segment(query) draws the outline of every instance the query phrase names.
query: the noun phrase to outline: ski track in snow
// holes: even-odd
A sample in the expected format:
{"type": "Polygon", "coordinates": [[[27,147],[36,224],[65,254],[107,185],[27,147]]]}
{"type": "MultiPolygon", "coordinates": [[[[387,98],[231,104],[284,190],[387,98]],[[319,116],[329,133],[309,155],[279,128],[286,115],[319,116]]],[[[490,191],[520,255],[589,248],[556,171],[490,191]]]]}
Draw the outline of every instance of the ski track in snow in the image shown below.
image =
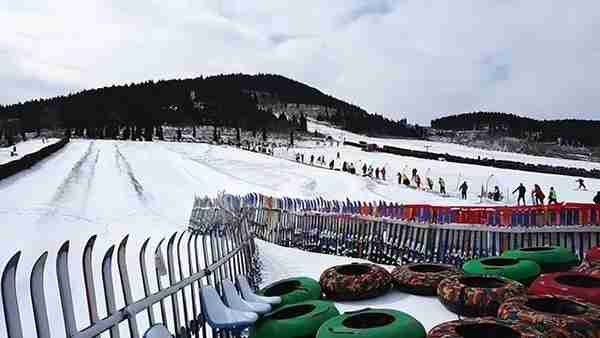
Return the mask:
{"type": "MultiPolygon", "coordinates": [[[[37,224],[44,224],[50,222],[53,217],[59,217],[66,214],[58,210],[69,206],[70,202],[76,204],[73,209],[77,213],[81,215],[85,215],[85,210],[87,206],[91,188],[92,182],[98,162],[100,153],[100,149],[95,149],[93,140],[89,145],[86,152],[82,156],[74,165],[66,177],[57,189],[49,203],[50,209],[38,219],[37,224]]],[[[85,220],[85,217],[80,218],[85,220]]]]}
{"type": "Polygon", "coordinates": [[[378,192],[375,188],[379,183],[375,182],[375,180],[368,178],[366,178],[367,183],[366,181],[365,187],[369,192],[382,198],[387,201],[392,199],[388,196],[378,192]]]}
{"type": "MultiPolygon", "coordinates": [[[[255,171],[274,173],[271,178],[275,178],[284,177],[279,180],[286,182],[289,180],[288,175],[292,175],[307,182],[299,185],[304,192],[304,196],[308,196],[311,197],[316,195],[316,191],[318,186],[318,182],[315,178],[290,170],[288,164],[284,162],[285,167],[279,164],[267,165],[250,165],[240,160],[224,159],[218,159],[211,156],[212,152],[212,148],[208,149],[201,158],[203,159],[202,165],[203,164],[220,173],[239,180],[246,183],[254,185],[262,186],[269,189],[280,190],[281,183],[270,186],[262,184],[257,184],[256,182],[241,178],[221,168],[234,168],[243,172],[257,172],[255,171]]],[[[257,156],[267,156],[267,155],[257,153],[257,156]]],[[[274,157],[268,156],[269,159],[273,159],[274,157]]]]}
{"type": "MultiPolygon", "coordinates": [[[[178,151],[171,148],[167,147],[168,150],[173,152],[179,155],[184,159],[191,161],[206,167],[216,172],[231,178],[238,181],[243,182],[250,185],[254,185],[266,189],[273,190],[277,190],[277,185],[269,185],[263,184],[248,180],[233,174],[223,169],[210,161],[210,157],[209,155],[210,149],[204,153],[204,156],[191,156],[187,153],[183,151],[178,151]]],[[[236,166],[236,169],[239,169],[239,166],[236,166]]]]}
{"type": "Polygon", "coordinates": [[[147,198],[143,187],[138,180],[133,172],[133,170],[129,162],[125,157],[120,151],[118,144],[114,144],[117,167],[121,174],[126,174],[128,178],[130,184],[133,189],[136,193],[141,203],[145,205],[147,202],[147,198]],[[123,166],[125,170],[123,172],[123,166]]]}

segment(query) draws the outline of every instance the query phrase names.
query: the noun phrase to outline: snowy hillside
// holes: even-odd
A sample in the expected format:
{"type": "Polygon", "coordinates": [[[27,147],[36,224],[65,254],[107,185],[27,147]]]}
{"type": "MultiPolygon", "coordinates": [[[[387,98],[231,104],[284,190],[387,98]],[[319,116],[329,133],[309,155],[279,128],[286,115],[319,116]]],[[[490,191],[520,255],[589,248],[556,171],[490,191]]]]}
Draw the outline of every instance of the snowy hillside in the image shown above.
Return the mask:
{"type": "Polygon", "coordinates": [[[388,139],[368,137],[363,135],[356,134],[329,126],[315,121],[308,121],[308,130],[312,132],[316,131],[322,134],[331,136],[339,140],[343,139],[356,142],[363,141],[380,145],[386,145],[422,151],[427,151],[435,153],[445,153],[470,158],[491,158],[499,160],[507,160],[535,164],[544,164],[554,166],[560,166],[590,169],[600,169],[600,163],[555,158],[505,152],[482,149],[451,143],[434,142],[414,139],[388,139]]]}

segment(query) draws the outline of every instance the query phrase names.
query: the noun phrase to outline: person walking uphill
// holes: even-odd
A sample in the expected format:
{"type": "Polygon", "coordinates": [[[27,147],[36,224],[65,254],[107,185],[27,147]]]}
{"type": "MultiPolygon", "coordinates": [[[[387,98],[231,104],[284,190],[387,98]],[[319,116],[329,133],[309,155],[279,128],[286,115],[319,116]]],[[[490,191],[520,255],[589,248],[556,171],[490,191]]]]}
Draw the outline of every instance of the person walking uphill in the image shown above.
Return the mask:
{"type": "Polygon", "coordinates": [[[525,186],[521,183],[520,184],[513,192],[513,194],[517,192],[519,193],[518,196],[517,205],[520,206],[521,199],[523,201],[523,205],[526,205],[525,194],[526,194],[526,190],[525,186]]]}
{"type": "Polygon", "coordinates": [[[464,181],[460,187],[459,188],[459,189],[461,193],[461,199],[466,200],[467,198],[467,196],[468,186],[466,181],[464,181]]]}
{"type": "Polygon", "coordinates": [[[557,194],[553,187],[550,187],[550,190],[548,196],[548,205],[553,204],[557,204],[557,194]]]}
{"type": "Polygon", "coordinates": [[[542,190],[540,186],[538,184],[534,184],[534,189],[532,193],[536,205],[543,205],[544,203],[545,195],[542,190]]]}
{"type": "Polygon", "coordinates": [[[446,194],[445,183],[444,179],[441,177],[439,177],[438,184],[439,182],[440,190],[440,194],[444,195],[446,194]]]}

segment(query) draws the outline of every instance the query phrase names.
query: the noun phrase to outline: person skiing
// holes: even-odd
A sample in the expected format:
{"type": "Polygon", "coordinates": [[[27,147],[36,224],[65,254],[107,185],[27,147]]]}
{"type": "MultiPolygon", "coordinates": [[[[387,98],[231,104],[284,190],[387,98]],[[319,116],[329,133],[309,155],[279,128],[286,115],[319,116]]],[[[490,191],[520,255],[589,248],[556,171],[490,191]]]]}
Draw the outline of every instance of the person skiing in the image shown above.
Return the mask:
{"type": "Polygon", "coordinates": [[[412,175],[411,179],[414,181],[417,175],[417,170],[418,169],[414,168],[412,170],[412,175]]]}
{"type": "Polygon", "coordinates": [[[314,163],[314,159],[315,159],[314,155],[311,155],[310,160],[310,164],[313,165],[314,163]]]}
{"type": "Polygon", "coordinates": [[[403,174],[399,172],[397,173],[398,179],[398,183],[399,185],[403,183],[402,182],[403,174]]]}
{"type": "Polygon", "coordinates": [[[445,182],[443,178],[441,177],[439,177],[438,181],[440,188],[440,194],[445,195],[446,195],[445,182]]]}
{"type": "Polygon", "coordinates": [[[536,205],[543,205],[544,203],[545,195],[542,190],[540,186],[538,184],[534,184],[534,188],[532,192],[533,198],[534,196],[534,201],[536,205]]]}
{"type": "Polygon", "coordinates": [[[367,176],[367,167],[366,163],[364,164],[363,165],[362,169],[363,173],[363,176],[367,176]]]}
{"type": "Polygon", "coordinates": [[[420,189],[421,187],[421,179],[419,175],[417,175],[419,174],[415,175],[415,182],[417,189],[420,189]]]}
{"type": "Polygon", "coordinates": [[[600,192],[599,190],[593,200],[595,204],[600,204],[600,192]]]}
{"type": "Polygon", "coordinates": [[[580,178],[575,181],[578,182],[579,186],[578,186],[577,190],[587,190],[587,187],[585,186],[584,181],[582,178],[580,178]]]}
{"type": "Polygon", "coordinates": [[[340,152],[337,152],[337,159],[340,159],[340,152]]]}
{"type": "Polygon", "coordinates": [[[380,168],[379,170],[378,166],[375,170],[376,179],[379,179],[380,168]]]}
{"type": "Polygon", "coordinates": [[[525,185],[524,187],[523,183],[519,183],[521,184],[513,191],[513,194],[517,192],[518,192],[518,196],[517,205],[520,206],[520,202],[522,199],[523,203],[524,207],[526,204],[525,196],[526,190],[525,185]]]}
{"type": "Polygon", "coordinates": [[[381,175],[383,180],[385,181],[386,179],[386,172],[385,167],[382,167],[381,170],[381,175]]]}
{"type": "Polygon", "coordinates": [[[496,201],[500,201],[501,197],[501,194],[498,186],[495,186],[493,196],[493,200],[496,201]]]}
{"type": "Polygon", "coordinates": [[[332,171],[334,168],[334,162],[335,164],[334,160],[331,160],[329,164],[329,167],[332,171]]]}
{"type": "Polygon", "coordinates": [[[344,161],[342,166],[342,170],[343,172],[347,172],[348,170],[348,165],[346,161],[344,161]]]}
{"type": "Polygon", "coordinates": [[[550,187],[550,190],[548,196],[548,205],[553,204],[557,204],[557,194],[553,187],[550,187]]]}
{"type": "Polygon", "coordinates": [[[461,199],[466,200],[467,198],[467,196],[468,186],[466,181],[464,181],[460,187],[459,188],[459,189],[461,193],[461,199]]]}

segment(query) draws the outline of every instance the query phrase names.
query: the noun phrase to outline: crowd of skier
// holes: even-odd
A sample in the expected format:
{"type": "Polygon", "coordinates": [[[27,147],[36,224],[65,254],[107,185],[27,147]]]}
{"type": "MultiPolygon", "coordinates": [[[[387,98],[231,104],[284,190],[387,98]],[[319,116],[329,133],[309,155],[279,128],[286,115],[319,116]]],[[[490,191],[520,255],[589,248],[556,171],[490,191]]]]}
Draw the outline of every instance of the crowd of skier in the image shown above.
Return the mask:
{"type": "MultiPolygon", "coordinates": [[[[340,152],[337,152],[336,158],[327,160],[324,155],[315,156],[313,153],[306,159],[304,153],[296,152],[295,157],[297,162],[323,167],[369,178],[386,181],[388,177],[386,167],[384,166],[378,167],[360,161],[356,164],[350,161],[342,161],[340,158],[340,152]],[[341,164],[341,168],[336,168],[336,161],[341,164]]],[[[412,168],[410,177],[404,172],[400,172],[396,173],[398,184],[415,189],[438,193],[443,196],[448,196],[445,179],[441,176],[437,178],[438,189],[435,189],[435,183],[434,179],[428,175],[423,179],[416,168],[412,168]]],[[[549,205],[558,204],[558,193],[552,185],[546,194],[539,184],[534,184],[530,191],[531,201],[530,205],[549,205]]],[[[524,206],[529,205],[526,198],[528,190],[522,182],[511,192],[517,195],[517,206],[524,206]]],[[[493,190],[485,193],[481,192],[486,196],[480,196],[496,202],[504,201],[505,197],[497,184],[493,190]]],[[[469,186],[466,180],[463,180],[457,189],[462,200],[467,200],[468,196],[469,186]]],[[[577,190],[581,190],[588,191],[583,179],[580,178],[575,181],[578,185],[577,190]]],[[[600,204],[600,190],[593,199],[594,204],[600,204]]]]}

